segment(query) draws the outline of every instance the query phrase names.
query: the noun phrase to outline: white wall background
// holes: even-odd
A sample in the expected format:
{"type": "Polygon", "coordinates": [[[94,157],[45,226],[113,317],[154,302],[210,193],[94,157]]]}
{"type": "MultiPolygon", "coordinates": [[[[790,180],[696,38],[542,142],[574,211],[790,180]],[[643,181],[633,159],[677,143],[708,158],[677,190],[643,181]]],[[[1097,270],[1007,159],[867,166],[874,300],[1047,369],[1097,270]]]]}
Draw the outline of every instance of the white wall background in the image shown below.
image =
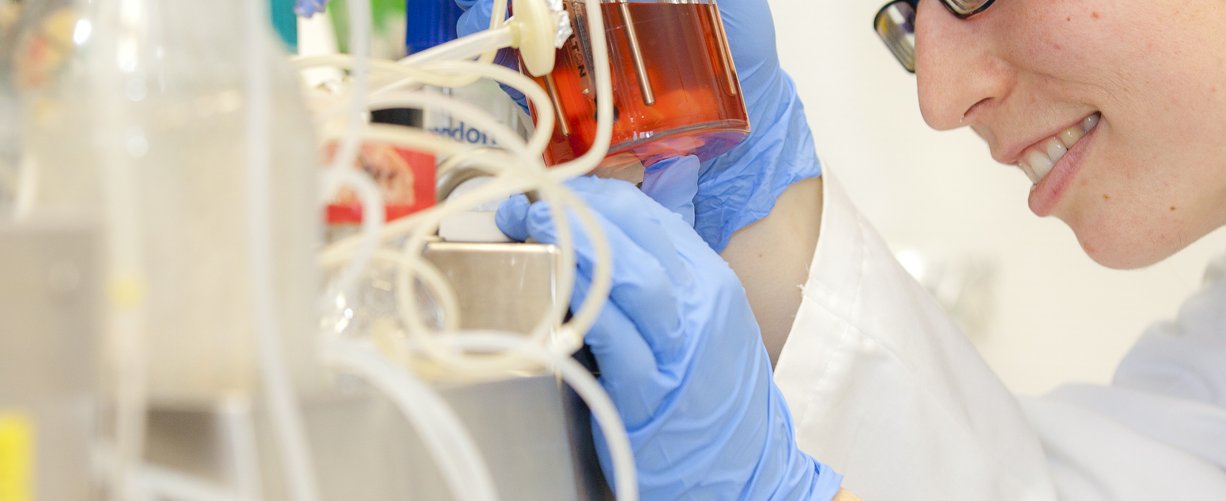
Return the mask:
{"type": "Polygon", "coordinates": [[[982,304],[969,306],[968,334],[1008,386],[1021,393],[1040,394],[1063,382],[1107,382],[1120,359],[1149,322],[1173,316],[1183,298],[1199,285],[1205,261],[1226,248],[1226,232],[1219,231],[1171,259],[1145,270],[1123,272],[1102,268],[1084,256],[1070,230],[1056,219],[1037,219],[1026,207],[1029,182],[1019,170],[993,163],[984,144],[968,130],[936,133],[925,126],[919,114],[913,77],[896,63],[871,30],[871,19],[884,0],[825,1],[805,0],[771,0],[782,63],[797,82],[822,158],[896,251],[912,251],[931,267],[951,262],[956,264],[938,277],[953,279],[970,264],[995,270],[964,297],[982,304]]]}

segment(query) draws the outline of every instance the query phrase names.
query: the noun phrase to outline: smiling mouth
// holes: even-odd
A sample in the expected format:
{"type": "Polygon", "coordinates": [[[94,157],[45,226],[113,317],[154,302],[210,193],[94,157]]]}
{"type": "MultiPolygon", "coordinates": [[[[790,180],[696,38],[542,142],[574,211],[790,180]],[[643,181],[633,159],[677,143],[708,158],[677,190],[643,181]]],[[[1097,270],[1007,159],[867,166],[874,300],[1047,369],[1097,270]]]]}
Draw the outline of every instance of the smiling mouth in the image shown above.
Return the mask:
{"type": "Polygon", "coordinates": [[[1031,180],[1036,185],[1051,171],[1053,167],[1073,146],[1098,125],[1101,115],[1097,112],[1084,118],[1077,124],[1072,126],[1024,151],[1017,165],[1031,180]]]}

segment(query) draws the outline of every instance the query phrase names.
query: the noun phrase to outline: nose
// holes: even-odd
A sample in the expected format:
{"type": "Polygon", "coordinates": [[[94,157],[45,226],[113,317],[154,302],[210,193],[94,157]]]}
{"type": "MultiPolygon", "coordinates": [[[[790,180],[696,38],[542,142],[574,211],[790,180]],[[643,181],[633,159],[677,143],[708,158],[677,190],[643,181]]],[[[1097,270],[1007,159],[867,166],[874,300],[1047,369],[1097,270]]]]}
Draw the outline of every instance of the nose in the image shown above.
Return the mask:
{"type": "Polygon", "coordinates": [[[927,124],[935,129],[946,130],[974,124],[1009,92],[1013,77],[1009,66],[994,49],[998,40],[989,19],[995,13],[990,10],[966,20],[958,19],[936,1],[919,1],[916,15],[916,75],[921,112],[927,124]]]}

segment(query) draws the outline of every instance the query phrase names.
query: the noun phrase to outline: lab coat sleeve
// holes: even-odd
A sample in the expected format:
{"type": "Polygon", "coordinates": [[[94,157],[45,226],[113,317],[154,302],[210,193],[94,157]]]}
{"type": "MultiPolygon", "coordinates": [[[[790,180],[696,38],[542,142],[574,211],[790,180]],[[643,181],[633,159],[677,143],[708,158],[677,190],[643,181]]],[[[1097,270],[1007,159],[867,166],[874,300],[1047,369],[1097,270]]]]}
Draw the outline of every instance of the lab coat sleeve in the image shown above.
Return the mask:
{"type": "Polygon", "coordinates": [[[1047,501],[1057,499],[1041,444],[1016,399],[1002,385],[946,313],[896,262],[891,252],[864,218],[855,210],[827,166],[821,234],[798,314],[776,367],[775,378],[795,417],[797,439],[802,449],[845,474],[844,486],[867,500],[1012,501],[1047,501]]]}
{"type": "MultiPolygon", "coordinates": [[[[1220,409],[1226,409],[1226,254],[1207,269],[1205,286],[1182,305],[1175,319],[1155,324],[1149,328],[1119,366],[1114,379],[1114,386],[1201,403],[1220,409]]],[[[1221,448],[1226,455],[1226,443],[1221,448]]]]}
{"type": "Polygon", "coordinates": [[[1211,266],[1207,285],[1184,303],[1175,319],[1152,325],[1122,361],[1111,385],[1066,385],[1041,398],[1024,398],[1023,405],[1049,456],[1049,466],[1061,498],[1073,500],[1131,500],[1160,499],[1226,501],[1226,272],[1226,258],[1211,266]]]}
{"type": "Polygon", "coordinates": [[[1015,398],[998,380],[942,308],[898,265],[890,251],[850,202],[827,165],[821,236],[803,292],[803,301],[776,368],[775,378],[793,413],[799,447],[845,474],[844,485],[867,500],[972,501],[1048,500],[1081,501],[1226,500],[1226,277],[1226,261],[1218,265],[1216,280],[1185,304],[1176,320],[1154,325],[1124,360],[1111,385],[1069,385],[1043,397],[1015,398]]]}

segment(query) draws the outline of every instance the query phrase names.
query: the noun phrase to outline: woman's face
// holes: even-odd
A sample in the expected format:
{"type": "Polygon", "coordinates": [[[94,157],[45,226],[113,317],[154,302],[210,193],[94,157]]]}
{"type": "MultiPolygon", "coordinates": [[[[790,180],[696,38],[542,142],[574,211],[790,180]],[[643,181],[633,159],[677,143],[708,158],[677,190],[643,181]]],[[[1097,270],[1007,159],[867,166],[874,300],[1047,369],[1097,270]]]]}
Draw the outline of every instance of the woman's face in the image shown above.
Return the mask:
{"type": "Polygon", "coordinates": [[[1226,30],[1226,1],[1170,2],[1147,0],[999,0],[985,12],[968,20],[958,20],[936,1],[919,1],[916,25],[916,70],[922,114],[932,128],[947,129],[968,125],[989,144],[994,158],[1036,181],[1029,195],[1029,207],[1039,216],[1056,215],[1073,229],[1087,254],[1103,265],[1120,268],[1146,266],[1166,257],[1226,223],[1226,30]]]}

